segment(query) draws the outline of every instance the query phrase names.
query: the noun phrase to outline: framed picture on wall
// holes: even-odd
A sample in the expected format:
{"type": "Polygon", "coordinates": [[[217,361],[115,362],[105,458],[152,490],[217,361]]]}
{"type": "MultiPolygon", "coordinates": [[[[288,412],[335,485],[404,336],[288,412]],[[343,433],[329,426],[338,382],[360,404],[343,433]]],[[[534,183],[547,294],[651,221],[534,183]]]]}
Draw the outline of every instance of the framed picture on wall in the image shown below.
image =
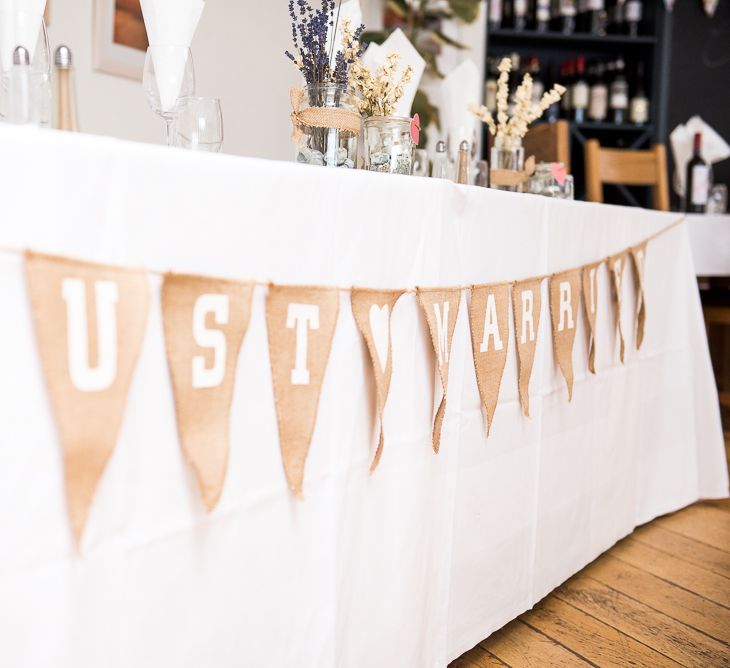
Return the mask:
{"type": "Polygon", "coordinates": [[[139,0],[94,0],[93,66],[96,70],[125,77],[141,80],[148,41],[139,0]]]}

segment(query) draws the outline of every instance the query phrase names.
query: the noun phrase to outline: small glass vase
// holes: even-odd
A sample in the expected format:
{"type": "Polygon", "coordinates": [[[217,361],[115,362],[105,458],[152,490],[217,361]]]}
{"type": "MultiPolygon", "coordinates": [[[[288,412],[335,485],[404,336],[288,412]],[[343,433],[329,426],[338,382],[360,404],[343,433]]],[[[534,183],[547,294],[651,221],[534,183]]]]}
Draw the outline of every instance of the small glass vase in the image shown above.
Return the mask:
{"type": "MultiPolygon", "coordinates": [[[[297,162],[314,165],[332,167],[355,168],[358,150],[359,131],[338,129],[337,127],[318,127],[300,124],[296,153],[297,162]]],[[[347,86],[332,83],[307,85],[304,89],[304,97],[299,110],[304,118],[307,118],[307,110],[316,109],[336,109],[351,112],[358,117],[356,123],[359,127],[359,114],[354,95],[347,86]]]]}
{"type": "Polygon", "coordinates": [[[416,147],[411,135],[411,119],[404,117],[382,116],[373,116],[365,119],[364,124],[364,169],[377,172],[411,175],[413,171],[416,147]]]}
{"type": "Polygon", "coordinates": [[[503,170],[518,173],[523,172],[525,167],[525,154],[521,138],[505,137],[496,137],[490,153],[490,188],[512,192],[525,192],[525,182],[514,185],[503,185],[498,183],[494,183],[494,177],[491,173],[492,170],[503,170]]]}

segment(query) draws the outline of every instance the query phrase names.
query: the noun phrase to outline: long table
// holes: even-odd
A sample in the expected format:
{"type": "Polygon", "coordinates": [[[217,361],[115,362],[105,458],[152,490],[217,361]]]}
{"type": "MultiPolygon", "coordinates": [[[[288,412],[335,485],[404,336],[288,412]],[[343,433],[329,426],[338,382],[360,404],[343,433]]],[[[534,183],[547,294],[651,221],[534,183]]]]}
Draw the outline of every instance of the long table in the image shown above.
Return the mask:
{"type": "Polygon", "coordinates": [[[571,404],[553,357],[546,282],[530,393],[531,418],[520,413],[514,344],[510,348],[491,435],[487,438],[475,379],[464,290],[451,356],[449,397],[439,455],[430,448],[434,400],[439,391],[426,325],[413,293],[402,297],[393,314],[393,378],[385,414],[386,446],[376,473],[367,473],[377,437],[373,388],[364,347],[344,291],[307,466],[303,501],[294,499],[287,488],[279,450],[264,319],[265,285],[255,289],[251,322],[240,356],[232,410],[230,462],[222,498],[211,515],[202,509],[195,481],[179,450],[159,309],[159,274],[150,275],[153,296],[148,325],[117,447],[98,487],[82,542],[75,546],[65,505],[61,453],[37,353],[24,275],[23,249],[127,266],[280,283],[378,287],[455,286],[511,280],[563,270],[609,256],[675,222],[676,214],[562,201],[461,186],[437,180],[322,169],[287,163],[186,152],[95,137],[0,127],[0,551],[0,665],[25,667],[300,666],[307,667],[442,666],[525,610],[639,525],[702,498],[727,496],[728,482],[716,391],[706,341],[686,225],[677,226],[650,242],[646,268],[647,337],[639,352],[633,344],[633,272],[625,275],[623,320],[628,357],[620,364],[606,268],[599,271],[596,376],[587,372],[587,337],[581,312],[574,353],[575,385],[571,404]]]}

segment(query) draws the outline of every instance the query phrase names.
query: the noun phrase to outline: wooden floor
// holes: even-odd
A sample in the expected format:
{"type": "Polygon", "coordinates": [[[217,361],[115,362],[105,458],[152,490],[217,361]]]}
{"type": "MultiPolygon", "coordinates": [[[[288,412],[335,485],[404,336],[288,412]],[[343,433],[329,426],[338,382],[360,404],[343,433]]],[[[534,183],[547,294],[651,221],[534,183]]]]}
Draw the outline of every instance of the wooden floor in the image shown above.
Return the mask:
{"type": "MultiPolygon", "coordinates": [[[[684,666],[699,667],[730,666],[730,500],[702,502],[642,526],[541,601],[534,608],[495,633],[451,664],[450,668],[521,667],[608,666],[684,666]]],[[[726,441],[726,450],[730,456],[730,442],[726,441]]]]}

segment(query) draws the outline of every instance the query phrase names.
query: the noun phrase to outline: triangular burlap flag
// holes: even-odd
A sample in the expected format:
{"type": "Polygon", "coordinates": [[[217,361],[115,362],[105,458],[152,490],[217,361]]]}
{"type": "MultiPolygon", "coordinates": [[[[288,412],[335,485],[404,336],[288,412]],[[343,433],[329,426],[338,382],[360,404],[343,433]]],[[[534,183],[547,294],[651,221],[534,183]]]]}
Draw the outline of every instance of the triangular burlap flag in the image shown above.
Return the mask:
{"type": "Polygon", "coordinates": [[[490,431],[499,396],[501,382],[507,358],[509,339],[509,313],[510,283],[474,287],[471,291],[470,321],[473,355],[479,392],[486,412],[487,436],[490,431]]]}
{"type": "Polygon", "coordinates": [[[524,415],[529,417],[529,386],[534,360],[540,320],[541,308],[541,287],[542,279],[530,279],[525,281],[515,283],[512,290],[515,327],[515,336],[517,345],[518,363],[518,386],[520,401],[524,415]]]}
{"type": "Polygon", "coordinates": [[[646,315],[645,292],[645,267],[648,241],[644,242],[631,248],[631,254],[637,277],[636,316],[635,338],[637,351],[641,348],[644,338],[646,315]]]}
{"type": "Polygon", "coordinates": [[[149,286],[145,272],[117,268],[31,253],[26,253],[26,268],[31,305],[40,357],[64,453],[66,493],[71,525],[78,542],[81,538],[95,490],[115,446],[126,403],[128,391],[144,336],[149,304],[149,286]]]}
{"type": "Polygon", "coordinates": [[[212,510],[220,498],[226,474],[229,449],[229,419],[239,351],[249,323],[253,285],[249,284],[194,276],[167,274],[164,279],[161,292],[162,311],[168,363],[173,387],[178,430],[182,449],[196,474],[204,504],[208,511],[212,510]]]}
{"type": "Polygon", "coordinates": [[[620,361],[624,364],[625,356],[625,341],[622,324],[622,300],[623,278],[624,271],[629,252],[625,251],[609,258],[608,263],[611,278],[612,294],[616,323],[620,346],[620,361]]]}
{"type": "Polygon", "coordinates": [[[380,430],[377,449],[370,469],[371,473],[377,467],[381,457],[384,443],[383,426],[383,413],[390,386],[392,371],[391,316],[395,304],[404,291],[384,291],[353,288],[351,295],[352,311],[358,327],[366,342],[371,360],[375,381],[378,413],[380,418],[380,430]]]}
{"type": "Polygon", "coordinates": [[[574,377],[572,356],[576,331],[581,291],[581,269],[573,270],[553,275],[549,280],[550,305],[554,350],[557,363],[566,381],[568,392],[569,401],[572,401],[572,394],[574,377]]]}
{"type": "Polygon", "coordinates": [[[598,269],[602,263],[598,262],[583,267],[582,272],[582,283],[588,334],[589,338],[588,349],[588,367],[591,373],[595,374],[595,344],[597,307],[598,303],[597,280],[598,269]]]}
{"type": "Polygon", "coordinates": [[[316,421],[319,398],[339,310],[339,292],[337,288],[285,286],[270,285],[266,305],[266,315],[271,368],[283,464],[289,486],[296,497],[302,498],[304,471],[307,456],[316,421]]]}
{"type": "Polygon", "coordinates": [[[450,289],[419,289],[417,291],[419,301],[425,314],[431,337],[443,390],[443,397],[440,403],[434,420],[432,442],[434,451],[438,453],[440,448],[441,430],[446,408],[449,362],[454,331],[458,315],[462,291],[458,288],[450,289]]]}

